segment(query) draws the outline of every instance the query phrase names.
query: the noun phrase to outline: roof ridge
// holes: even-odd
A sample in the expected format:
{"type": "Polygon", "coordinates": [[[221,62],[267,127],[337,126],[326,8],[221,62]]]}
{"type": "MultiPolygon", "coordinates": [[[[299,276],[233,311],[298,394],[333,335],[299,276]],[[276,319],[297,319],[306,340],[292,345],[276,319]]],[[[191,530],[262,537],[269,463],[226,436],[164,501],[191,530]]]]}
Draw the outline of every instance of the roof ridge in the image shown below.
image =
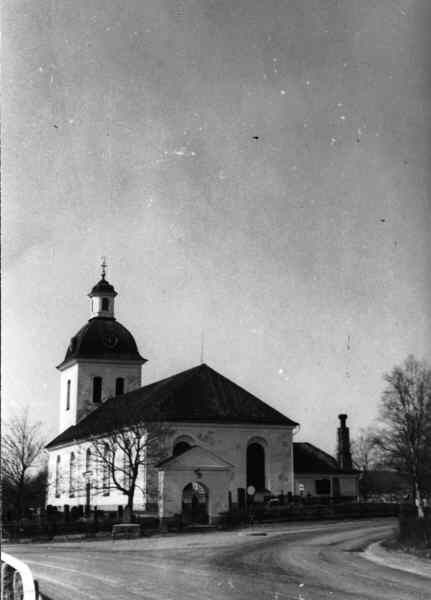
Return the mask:
{"type": "Polygon", "coordinates": [[[305,445],[307,445],[316,450],[321,454],[324,455],[332,460],[336,462],[336,458],[332,455],[320,448],[313,444],[309,442],[299,442],[305,445]]]}
{"type": "MultiPolygon", "coordinates": [[[[188,374],[192,375],[191,371],[195,371],[198,367],[194,367],[185,371],[181,371],[170,376],[164,378],[160,380],[155,381],[130,391],[123,395],[126,396],[131,395],[138,392],[142,390],[146,390],[152,387],[155,388],[157,387],[159,389],[163,387],[170,381],[179,376],[188,374]]],[[[185,380],[186,382],[189,378],[188,376],[185,380]]],[[[183,381],[180,383],[184,383],[184,380],[183,381]]]]}
{"type": "Polygon", "coordinates": [[[264,404],[277,413],[283,417],[286,418],[284,414],[276,408],[267,402],[262,400],[257,396],[239,384],[211,368],[212,367],[207,367],[212,371],[221,379],[227,381],[236,388],[251,397],[260,402],[264,402],[264,404]]]}
{"type": "Polygon", "coordinates": [[[120,396],[111,397],[95,410],[82,419],[78,424],[57,436],[49,446],[84,438],[91,434],[100,435],[109,431],[111,427],[131,425],[136,422],[171,422],[217,423],[226,426],[237,424],[260,426],[277,426],[294,427],[297,423],[241,386],[205,364],[200,364],[160,380],[155,381],[120,396]]]}

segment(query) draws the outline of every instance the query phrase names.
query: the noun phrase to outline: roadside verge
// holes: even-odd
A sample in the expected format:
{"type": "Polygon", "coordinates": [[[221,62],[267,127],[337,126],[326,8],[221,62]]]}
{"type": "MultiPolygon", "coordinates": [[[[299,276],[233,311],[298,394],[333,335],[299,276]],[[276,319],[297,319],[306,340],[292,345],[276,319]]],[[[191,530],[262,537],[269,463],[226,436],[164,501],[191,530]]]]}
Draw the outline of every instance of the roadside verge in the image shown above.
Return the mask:
{"type": "Polygon", "coordinates": [[[421,559],[413,555],[398,551],[391,551],[386,549],[382,544],[382,542],[375,542],[368,546],[362,554],[363,557],[377,564],[391,568],[412,573],[431,579],[431,561],[425,559],[421,559]]]}

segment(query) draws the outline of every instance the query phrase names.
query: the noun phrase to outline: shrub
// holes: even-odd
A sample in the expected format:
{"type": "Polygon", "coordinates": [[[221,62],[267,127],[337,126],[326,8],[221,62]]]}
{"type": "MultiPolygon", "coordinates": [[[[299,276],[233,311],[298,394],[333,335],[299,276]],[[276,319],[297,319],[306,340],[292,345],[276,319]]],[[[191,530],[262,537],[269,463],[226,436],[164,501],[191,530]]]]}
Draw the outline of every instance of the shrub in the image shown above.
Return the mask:
{"type": "Polygon", "coordinates": [[[428,509],[424,519],[420,519],[415,515],[403,513],[399,515],[399,531],[398,540],[400,543],[418,548],[431,548],[431,513],[428,509]]]}

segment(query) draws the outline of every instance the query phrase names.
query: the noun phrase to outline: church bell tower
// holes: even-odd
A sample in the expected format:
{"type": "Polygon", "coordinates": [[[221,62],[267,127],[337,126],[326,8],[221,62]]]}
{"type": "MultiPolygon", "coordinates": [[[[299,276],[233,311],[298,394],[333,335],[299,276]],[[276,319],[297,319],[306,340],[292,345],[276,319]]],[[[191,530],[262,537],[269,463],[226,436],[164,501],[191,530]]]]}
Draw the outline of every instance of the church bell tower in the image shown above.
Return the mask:
{"type": "Polygon", "coordinates": [[[103,260],[101,278],[88,294],[90,299],[90,319],[71,339],[64,359],[58,367],[60,375],[59,433],[63,432],[67,428],[74,425],[91,412],[95,410],[109,398],[126,393],[141,386],[141,369],[146,360],[140,354],[133,336],[128,330],[115,319],[114,305],[117,294],[114,288],[106,279],[106,264],[103,260]]]}

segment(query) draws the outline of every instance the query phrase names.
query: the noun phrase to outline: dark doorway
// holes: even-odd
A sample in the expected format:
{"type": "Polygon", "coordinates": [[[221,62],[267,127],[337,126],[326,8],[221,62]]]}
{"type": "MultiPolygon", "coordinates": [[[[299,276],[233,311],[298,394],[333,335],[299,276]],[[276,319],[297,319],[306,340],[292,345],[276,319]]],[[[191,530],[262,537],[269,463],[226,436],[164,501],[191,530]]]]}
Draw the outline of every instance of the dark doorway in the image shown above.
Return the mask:
{"type": "Polygon", "coordinates": [[[330,480],[326,478],[318,480],[315,480],[315,490],[316,494],[329,495],[330,493],[330,480]]]}
{"type": "Polygon", "coordinates": [[[247,449],[247,487],[252,486],[254,487],[256,491],[261,491],[265,489],[265,451],[262,445],[256,442],[250,444],[247,449]]]}
{"type": "Polygon", "coordinates": [[[183,490],[182,509],[183,523],[208,524],[209,520],[208,509],[208,503],[209,497],[208,492],[205,486],[199,482],[189,483],[183,490]]]}

